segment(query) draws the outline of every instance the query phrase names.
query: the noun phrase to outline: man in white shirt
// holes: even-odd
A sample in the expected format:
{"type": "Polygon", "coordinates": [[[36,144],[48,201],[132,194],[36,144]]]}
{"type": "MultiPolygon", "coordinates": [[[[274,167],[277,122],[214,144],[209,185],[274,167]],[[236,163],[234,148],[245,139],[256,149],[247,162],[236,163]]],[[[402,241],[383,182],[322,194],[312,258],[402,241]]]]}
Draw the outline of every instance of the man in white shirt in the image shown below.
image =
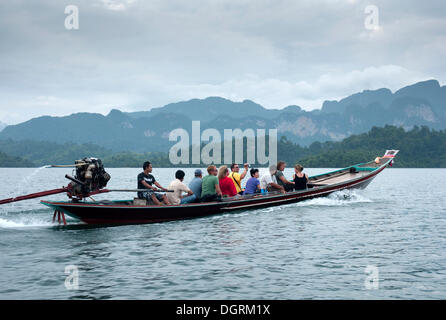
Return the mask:
{"type": "Polygon", "coordinates": [[[178,170],[175,175],[176,179],[172,181],[168,187],[169,190],[173,190],[173,192],[167,193],[167,198],[171,205],[176,205],[188,203],[195,201],[196,197],[192,191],[182,182],[184,179],[185,174],[183,170],[178,170]],[[182,196],[183,192],[188,194],[184,197],[182,196]]]}
{"type": "Polygon", "coordinates": [[[272,164],[269,168],[269,172],[268,172],[261,177],[260,181],[260,185],[261,189],[269,192],[278,191],[284,193],[285,193],[285,191],[283,187],[278,184],[275,175],[277,171],[277,166],[272,164]]]}

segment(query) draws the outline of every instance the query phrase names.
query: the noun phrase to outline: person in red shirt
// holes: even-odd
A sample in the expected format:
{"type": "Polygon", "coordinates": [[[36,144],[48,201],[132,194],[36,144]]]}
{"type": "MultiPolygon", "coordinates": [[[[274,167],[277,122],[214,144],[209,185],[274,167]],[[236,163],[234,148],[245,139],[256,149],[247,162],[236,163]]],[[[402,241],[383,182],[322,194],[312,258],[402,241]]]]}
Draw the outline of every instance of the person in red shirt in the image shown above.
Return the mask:
{"type": "Polygon", "coordinates": [[[218,176],[220,189],[221,189],[222,195],[226,195],[230,197],[237,195],[237,189],[236,189],[232,179],[229,176],[229,171],[227,167],[228,166],[223,166],[219,168],[218,176]]]}

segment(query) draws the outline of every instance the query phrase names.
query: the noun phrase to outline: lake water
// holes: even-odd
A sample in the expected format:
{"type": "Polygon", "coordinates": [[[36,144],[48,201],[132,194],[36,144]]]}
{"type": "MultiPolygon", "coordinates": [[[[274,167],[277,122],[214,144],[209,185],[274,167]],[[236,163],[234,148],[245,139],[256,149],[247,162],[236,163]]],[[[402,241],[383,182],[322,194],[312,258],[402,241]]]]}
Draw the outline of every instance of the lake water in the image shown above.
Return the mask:
{"type": "MultiPolygon", "coordinates": [[[[92,228],[80,225],[78,221],[68,218],[69,227],[61,227],[51,222],[52,210],[40,204],[38,199],[0,206],[0,299],[292,299],[446,299],[446,169],[386,169],[363,191],[334,194],[328,198],[318,199],[278,207],[239,212],[189,220],[155,224],[92,228]],[[65,268],[71,264],[78,268],[78,290],[68,290],[65,285],[66,277],[65,268]]],[[[64,174],[72,172],[66,169],[0,169],[0,199],[63,186],[67,184],[64,174]]],[[[112,177],[108,188],[135,188],[138,169],[108,169],[112,177]]],[[[175,169],[155,169],[154,174],[164,187],[172,180],[175,169]]],[[[134,195],[113,193],[96,196],[95,199],[127,199],[134,195]]],[[[310,175],[327,171],[323,169],[307,169],[310,175]]],[[[186,169],[186,183],[190,180],[193,169],[186,169]]],[[[65,199],[66,195],[55,195],[45,199],[65,199]]],[[[292,175],[287,168],[286,176],[292,175]]]]}

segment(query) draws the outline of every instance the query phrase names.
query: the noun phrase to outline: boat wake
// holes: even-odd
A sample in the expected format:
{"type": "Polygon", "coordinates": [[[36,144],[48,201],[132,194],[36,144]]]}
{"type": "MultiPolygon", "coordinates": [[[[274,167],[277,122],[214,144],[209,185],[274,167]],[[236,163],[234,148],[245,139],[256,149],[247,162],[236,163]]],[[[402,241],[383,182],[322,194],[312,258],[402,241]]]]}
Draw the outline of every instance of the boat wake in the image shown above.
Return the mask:
{"type": "Polygon", "coordinates": [[[267,208],[260,210],[260,212],[272,212],[280,210],[289,208],[302,207],[330,207],[345,206],[352,205],[360,203],[369,203],[373,201],[365,197],[357,190],[342,190],[333,193],[326,197],[317,198],[306,200],[300,202],[273,207],[267,208]]]}
{"type": "MultiPolygon", "coordinates": [[[[300,202],[272,207],[261,209],[260,208],[259,212],[266,213],[278,211],[289,208],[302,207],[330,207],[345,206],[352,205],[360,203],[369,203],[373,201],[365,197],[357,190],[342,190],[333,193],[326,197],[317,198],[306,200],[300,202]]],[[[245,212],[244,214],[250,214],[245,212]]]]}
{"type": "Polygon", "coordinates": [[[2,218],[0,218],[0,228],[6,229],[9,228],[24,228],[43,227],[47,227],[55,225],[49,219],[45,220],[37,218],[32,218],[31,220],[28,216],[27,218],[21,218],[14,220],[10,220],[2,218]]]}
{"type": "Polygon", "coordinates": [[[296,203],[294,206],[304,207],[311,206],[342,206],[359,203],[368,203],[373,201],[363,196],[359,191],[355,190],[342,190],[333,193],[326,197],[316,198],[296,203]]]}
{"type": "Polygon", "coordinates": [[[47,210],[43,208],[35,209],[28,209],[21,205],[16,206],[18,207],[12,206],[6,209],[7,208],[1,208],[0,213],[0,229],[5,228],[23,228],[44,227],[55,226],[51,219],[52,215],[47,210]]]}

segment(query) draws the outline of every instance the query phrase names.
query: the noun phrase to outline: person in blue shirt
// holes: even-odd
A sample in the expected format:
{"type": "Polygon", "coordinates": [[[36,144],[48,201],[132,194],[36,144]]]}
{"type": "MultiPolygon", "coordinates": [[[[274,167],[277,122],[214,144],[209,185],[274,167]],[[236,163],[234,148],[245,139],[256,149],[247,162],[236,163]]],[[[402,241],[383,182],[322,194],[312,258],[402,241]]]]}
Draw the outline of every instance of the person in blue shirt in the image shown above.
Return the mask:
{"type": "Polygon", "coordinates": [[[254,168],[250,170],[250,173],[251,177],[247,182],[245,188],[244,195],[259,193],[260,193],[260,182],[258,178],[259,178],[259,170],[254,168]]]}
{"type": "Polygon", "coordinates": [[[196,169],[194,173],[194,177],[189,184],[189,187],[192,191],[196,197],[195,202],[199,202],[200,200],[201,195],[202,191],[202,172],[200,169],[196,169]]]}

